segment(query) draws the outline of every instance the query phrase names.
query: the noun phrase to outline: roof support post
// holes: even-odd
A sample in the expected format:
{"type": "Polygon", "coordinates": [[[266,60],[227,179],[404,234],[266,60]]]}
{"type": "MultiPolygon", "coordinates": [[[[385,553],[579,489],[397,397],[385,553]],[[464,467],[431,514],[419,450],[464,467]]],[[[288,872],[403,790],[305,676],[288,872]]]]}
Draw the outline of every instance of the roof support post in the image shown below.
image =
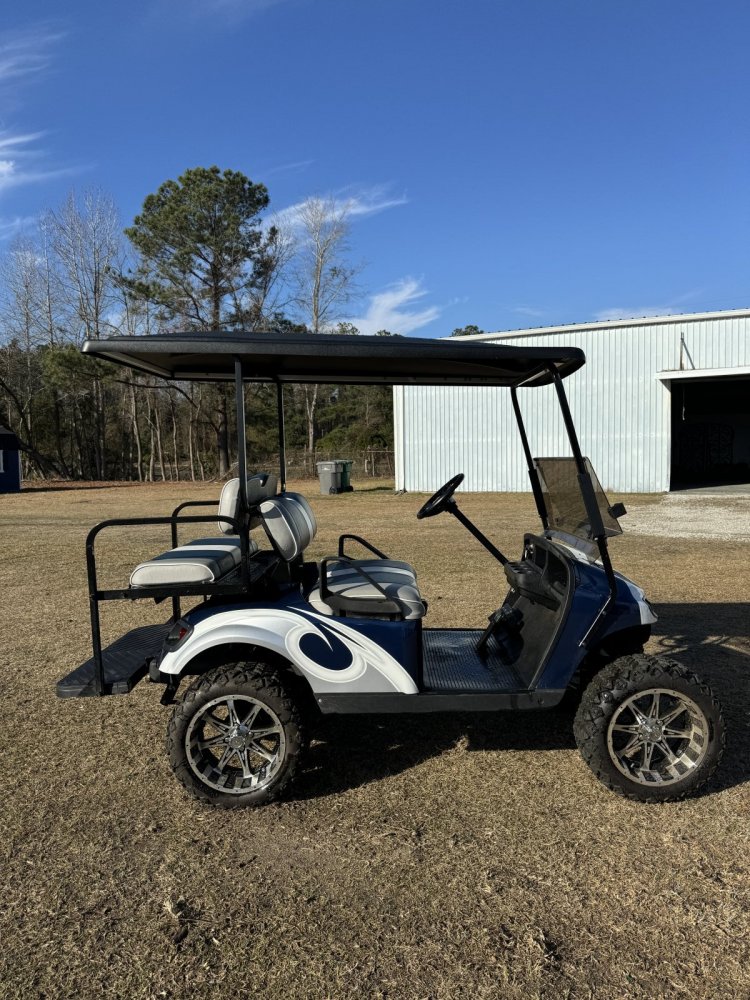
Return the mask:
{"type": "Polygon", "coordinates": [[[248,517],[249,507],[247,487],[246,423],[243,374],[243,366],[241,358],[235,357],[235,379],[236,413],[238,460],[239,492],[240,503],[238,513],[241,559],[240,572],[243,583],[247,588],[249,580],[249,570],[248,517]]]}
{"type": "Polygon", "coordinates": [[[277,420],[278,430],[279,464],[280,492],[285,492],[286,484],[285,434],[284,398],[283,385],[280,379],[276,376],[275,380],[277,393],[277,420]]]}
{"type": "Polygon", "coordinates": [[[591,477],[583,457],[561,377],[554,364],[550,364],[549,369],[552,375],[564,423],[578,471],[578,482],[593,537],[598,546],[602,563],[611,592],[588,631],[581,641],[580,646],[590,646],[598,634],[605,617],[616,602],[617,592],[617,583],[608,549],[607,538],[601,514],[597,502],[591,477]]]}
{"type": "Polygon", "coordinates": [[[577,468],[579,473],[586,473],[586,468],[566,395],[559,372],[554,364],[550,364],[548,367],[553,380],[565,426],[577,468]]]}
{"type": "Polygon", "coordinates": [[[533,460],[517,395],[517,387],[512,385],[511,390],[512,403],[521,439],[534,498],[537,510],[545,530],[549,527],[548,513],[537,470],[533,460]]]}
{"type": "Polygon", "coordinates": [[[240,514],[242,518],[248,511],[247,479],[246,434],[243,375],[243,368],[241,359],[236,358],[234,367],[235,373],[236,414],[237,434],[239,491],[241,505],[240,514]]]}

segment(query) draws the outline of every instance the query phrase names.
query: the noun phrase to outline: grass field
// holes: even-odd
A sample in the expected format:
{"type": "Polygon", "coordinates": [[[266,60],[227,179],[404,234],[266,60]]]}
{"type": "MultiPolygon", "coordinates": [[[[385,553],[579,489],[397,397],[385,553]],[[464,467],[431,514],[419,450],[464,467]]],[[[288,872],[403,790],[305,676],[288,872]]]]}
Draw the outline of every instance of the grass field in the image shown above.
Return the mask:
{"type": "MultiPolygon", "coordinates": [[[[0,498],[1,583],[0,670],[2,772],[0,776],[0,998],[187,998],[220,997],[556,1000],[750,997],[750,615],[749,531],[724,540],[628,533],[612,544],[615,566],[644,586],[660,617],[650,649],[671,654],[709,678],[724,705],[729,737],[724,763],[708,792],[684,803],[657,807],[624,801],[600,787],[575,750],[570,716],[561,711],[495,716],[326,720],[291,798],[258,812],[219,813],[191,801],[169,772],[163,745],[168,710],[159,706],[160,689],[141,683],[130,697],[58,702],[53,682],[90,654],[83,544],[88,527],[106,517],[168,513],[180,499],[214,497],[218,487],[176,484],[39,490],[0,498]]],[[[451,517],[416,522],[419,496],[395,496],[386,486],[339,497],[318,497],[307,487],[321,525],[312,556],[333,552],[339,531],[360,532],[390,554],[415,563],[430,609],[426,625],[481,627],[505,592],[497,566],[451,517]]],[[[460,505],[508,553],[519,553],[522,532],[536,526],[528,496],[465,495],[460,505]]],[[[103,583],[123,581],[135,561],[168,545],[161,529],[126,530],[102,540],[103,583]]],[[[105,609],[105,638],[168,614],[163,607],[118,603],[105,609]]],[[[659,499],[633,498],[638,516],[658,525],[659,499]]],[[[729,507],[736,522],[739,501],[718,499],[729,507]]]]}

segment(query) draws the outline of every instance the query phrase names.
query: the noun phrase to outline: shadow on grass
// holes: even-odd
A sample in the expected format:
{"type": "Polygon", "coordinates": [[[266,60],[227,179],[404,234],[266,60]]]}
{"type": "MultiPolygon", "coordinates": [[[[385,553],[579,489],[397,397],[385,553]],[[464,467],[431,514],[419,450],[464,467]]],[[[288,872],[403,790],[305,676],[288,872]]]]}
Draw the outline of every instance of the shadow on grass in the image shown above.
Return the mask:
{"type": "MultiPolygon", "coordinates": [[[[573,734],[573,707],[563,706],[551,710],[495,713],[324,717],[316,734],[317,742],[310,750],[303,780],[297,784],[297,798],[312,798],[333,794],[398,774],[451,749],[460,740],[466,739],[469,751],[538,751],[576,749],[573,734]]],[[[717,773],[701,795],[709,795],[747,782],[750,777],[750,730],[747,719],[750,708],[750,605],[743,603],[661,605],[655,609],[659,617],[650,651],[676,659],[708,681],[722,705],[727,729],[727,748],[717,773]]]]}
{"type": "Polygon", "coordinates": [[[355,494],[361,494],[384,493],[391,494],[395,493],[395,488],[393,485],[361,486],[356,485],[352,492],[355,494]]]}
{"type": "Polygon", "coordinates": [[[488,751],[558,750],[574,748],[571,715],[559,709],[543,712],[531,711],[497,713],[366,716],[331,716],[324,718],[316,732],[317,743],[310,749],[303,780],[297,783],[297,798],[314,798],[337,793],[400,773],[449,750],[461,740],[467,740],[469,751],[488,751]]]}
{"type": "Polygon", "coordinates": [[[654,627],[653,646],[656,653],[671,657],[692,670],[708,683],[721,704],[726,725],[726,750],[718,770],[703,795],[745,783],[750,777],[750,602],[718,602],[701,604],[665,604],[654,607],[659,619],[654,627]]]}

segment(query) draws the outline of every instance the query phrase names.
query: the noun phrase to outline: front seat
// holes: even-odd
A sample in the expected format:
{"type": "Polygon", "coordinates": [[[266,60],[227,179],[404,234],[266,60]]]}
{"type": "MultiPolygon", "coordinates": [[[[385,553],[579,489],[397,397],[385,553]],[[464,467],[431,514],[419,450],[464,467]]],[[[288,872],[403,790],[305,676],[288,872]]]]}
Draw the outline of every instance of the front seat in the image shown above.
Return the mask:
{"type": "MultiPolygon", "coordinates": [[[[319,612],[328,615],[356,615],[403,620],[421,618],[427,609],[416,584],[416,574],[408,563],[385,559],[352,560],[340,556],[322,560],[317,582],[308,595],[309,602],[319,612]]],[[[314,513],[306,499],[298,493],[285,493],[264,501],[260,506],[264,527],[278,555],[288,563],[301,563],[303,553],[316,534],[317,524],[314,513]]]]}

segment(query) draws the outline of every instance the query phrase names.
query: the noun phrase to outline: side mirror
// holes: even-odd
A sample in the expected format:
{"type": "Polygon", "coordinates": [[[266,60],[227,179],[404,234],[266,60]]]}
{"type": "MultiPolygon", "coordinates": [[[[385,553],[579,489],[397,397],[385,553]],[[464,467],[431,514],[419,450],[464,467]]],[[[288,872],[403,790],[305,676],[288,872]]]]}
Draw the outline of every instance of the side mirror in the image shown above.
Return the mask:
{"type": "Polygon", "coordinates": [[[627,514],[627,510],[622,502],[618,502],[608,507],[608,512],[613,518],[618,519],[627,514]]]}

